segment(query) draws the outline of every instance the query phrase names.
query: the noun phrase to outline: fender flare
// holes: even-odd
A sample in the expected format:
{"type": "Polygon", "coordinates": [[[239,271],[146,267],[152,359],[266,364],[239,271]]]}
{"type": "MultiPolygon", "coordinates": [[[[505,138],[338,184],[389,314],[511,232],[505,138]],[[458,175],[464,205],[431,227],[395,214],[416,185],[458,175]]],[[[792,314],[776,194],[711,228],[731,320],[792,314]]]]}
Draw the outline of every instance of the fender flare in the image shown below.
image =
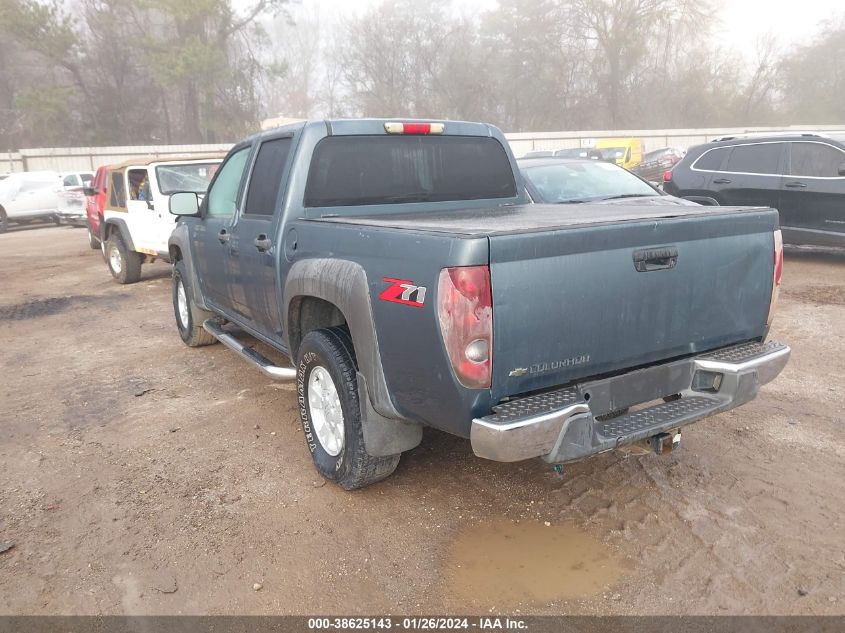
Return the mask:
{"type": "Polygon", "coordinates": [[[125,221],[120,218],[105,218],[103,224],[103,229],[100,233],[104,236],[108,234],[108,226],[112,226],[117,227],[126,246],[130,251],[135,251],[134,243],[125,221]]]}
{"type": "Polygon", "coordinates": [[[689,196],[683,196],[684,199],[700,204],[704,206],[720,206],[718,200],[710,196],[703,196],[691,195],[689,196]]]}
{"type": "Polygon", "coordinates": [[[287,346],[293,359],[297,352],[291,336],[291,309],[297,299],[312,297],[326,301],[337,307],[344,316],[354,343],[359,369],[359,393],[366,391],[367,398],[360,398],[364,438],[368,453],[374,456],[394,454],[415,447],[422,439],[422,425],[404,418],[395,408],[386,383],[375,328],[366,273],[361,265],[347,260],[314,258],[295,261],[285,278],[282,317],[287,346]]]}
{"type": "Polygon", "coordinates": [[[207,311],[211,311],[205,302],[201,290],[197,273],[191,256],[190,239],[190,231],[188,226],[183,222],[178,222],[175,227],[168,241],[168,254],[171,264],[175,266],[176,260],[172,252],[173,248],[178,248],[182,255],[181,259],[184,263],[189,280],[192,299],[197,306],[207,311]]]}

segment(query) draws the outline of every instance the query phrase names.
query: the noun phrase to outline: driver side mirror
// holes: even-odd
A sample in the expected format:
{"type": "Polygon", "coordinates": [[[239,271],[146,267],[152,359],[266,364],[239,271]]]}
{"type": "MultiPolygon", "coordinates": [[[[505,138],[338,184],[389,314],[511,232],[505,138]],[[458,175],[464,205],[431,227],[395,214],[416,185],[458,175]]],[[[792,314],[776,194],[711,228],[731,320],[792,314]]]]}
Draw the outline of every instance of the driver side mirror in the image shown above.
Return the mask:
{"type": "Polygon", "coordinates": [[[840,165],[838,171],[839,176],[845,176],[845,163],[844,163],[840,165]]]}
{"type": "Polygon", "coordinates": [[[93,196],[97,195],[97,193],[95,189],[91,187],[83,187],[83,194],[86,196],[93,196]]]}
{"type": "Polygon", "coordinates": [[[195,216],[199,215],[199,209],[200,205],[198,195],[193,192],[177,192],[170,195],[169,203],[169,212],[174,215],[181,216],[195,216]]]}

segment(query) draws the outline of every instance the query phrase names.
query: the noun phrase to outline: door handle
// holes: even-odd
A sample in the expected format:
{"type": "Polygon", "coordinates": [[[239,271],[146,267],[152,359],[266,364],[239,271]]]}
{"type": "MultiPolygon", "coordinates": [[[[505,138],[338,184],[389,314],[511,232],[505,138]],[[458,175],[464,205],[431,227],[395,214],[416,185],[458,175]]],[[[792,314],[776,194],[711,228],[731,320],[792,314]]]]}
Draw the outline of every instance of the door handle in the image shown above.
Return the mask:
{"type": "Polygon", "coordinates": [[[723,178],[720,178],[713,180],[714,185],[715,184],[729,184],[733,181],[732,180],[723,178]]]}
{"type": "Polygon", "coordinates": [[[230,241],[230,235],[227,231],[226,229],[221,229],[218,234],[218,239],[221,244],[222,244],[226,243],[230,241]]]}
{"type": "Polygon", "coordinates": [[[265,234],[261,234],[254,239],[253,243],[259,252],[265,252],[271,248],[271,242],[265,234]]]}
{"type": "Polygon", "coordinates": [[[649,272],[659,270],[673,269],[677,264],[678,256],[678,251],[677,247],[671,246],[657,248],[637,250],[633,254],[633,261],[635,269],[639,272],[649,272]]]}
{"type": "Polygon", "coordinates": [[[807,186],[805,183],[801,182],[793,181],[795,182],[790,182],[785,184],[785,187],[792,188],[806,188],[807,186]]]}

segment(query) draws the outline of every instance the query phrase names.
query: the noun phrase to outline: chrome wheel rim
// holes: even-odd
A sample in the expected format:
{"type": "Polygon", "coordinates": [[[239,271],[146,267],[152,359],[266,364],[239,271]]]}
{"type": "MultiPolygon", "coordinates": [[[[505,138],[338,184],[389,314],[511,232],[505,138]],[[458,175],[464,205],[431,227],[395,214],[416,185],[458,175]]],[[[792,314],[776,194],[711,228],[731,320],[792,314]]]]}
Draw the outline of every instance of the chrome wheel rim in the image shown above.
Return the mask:
{"type": "Polygon", "coordinates": [[[340,454],[344,445],[344,422],[340,399],[334,383],[328,371],[321,366],[317,366],[310,373],[308,384],[308,398],[314,431],[322,447],[329,455],[334,457],[340,454]]]}
{"type": "Polygon", "coordinates": [[[189,321],[188,308],[188,304],[184,284],[180,278],[177,283],[177,301],[178,315],[183,329],[187,330],[189,321]]]}
{"type": "Polygon", "coordinates": [[[122,263],[119,251],[116,247],[112,246],[109,253],[109,259],[112,269],[116,274],[120,274],[122,270],[122,263]]]}

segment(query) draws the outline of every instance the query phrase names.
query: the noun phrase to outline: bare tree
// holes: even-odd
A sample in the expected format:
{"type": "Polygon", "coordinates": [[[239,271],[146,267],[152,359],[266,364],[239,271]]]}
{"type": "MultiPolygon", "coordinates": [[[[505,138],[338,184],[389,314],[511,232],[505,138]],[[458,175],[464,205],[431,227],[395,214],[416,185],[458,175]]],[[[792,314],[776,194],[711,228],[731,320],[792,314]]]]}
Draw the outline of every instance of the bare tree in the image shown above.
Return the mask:
{"type": "Polygon", "coordinates": [[[616,128],[629,122],[625,114],[631,111],[625,100],[639,69],[650,55],[666,54],[665,47],[677,39],[676,35],[707,24],[710,17],[710,6],[706,0],[573,0],[569,4],[569,18],[582,37],[593,44],[591,73],[602,95],[610,126],[616,128]]]}

